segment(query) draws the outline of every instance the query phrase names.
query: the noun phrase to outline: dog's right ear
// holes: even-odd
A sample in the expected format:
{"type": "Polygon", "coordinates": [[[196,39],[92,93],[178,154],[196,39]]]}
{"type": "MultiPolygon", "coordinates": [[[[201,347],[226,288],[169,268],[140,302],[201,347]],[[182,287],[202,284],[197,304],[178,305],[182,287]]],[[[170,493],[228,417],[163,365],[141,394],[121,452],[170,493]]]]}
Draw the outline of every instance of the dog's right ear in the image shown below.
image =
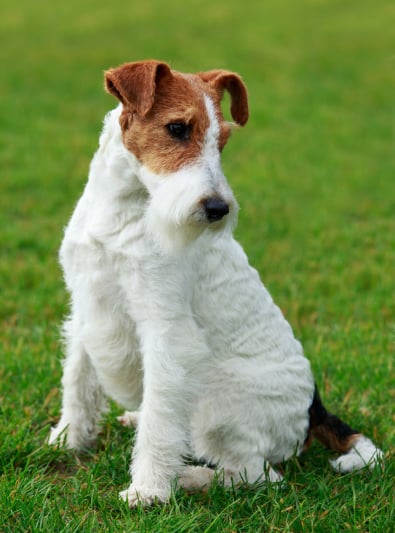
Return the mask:
{"type": "Polygon", "coordinates": [[[126,107],[131,111],[143,116],[147,114],[152,107],[155,99],[156,87],[160,80],[170,74],[170,68],[166,63],[153,60],[146,61],[127,63],[105,72],[105,87],[106,91],[116,97],[126,107]]]}
{"type": "Polygon", "coordinates": [[[236,123],[243,126],[247,123],[249,117],[248,100],[247,88],[239,75],[233,72],[222,70],[210,70],[212,71],[201,72],[197,74],[203,81],[209,84],[214,88],[218,95],[221,101],[225,90],[227,90],[231,97],[231,114],[236,123]]]}

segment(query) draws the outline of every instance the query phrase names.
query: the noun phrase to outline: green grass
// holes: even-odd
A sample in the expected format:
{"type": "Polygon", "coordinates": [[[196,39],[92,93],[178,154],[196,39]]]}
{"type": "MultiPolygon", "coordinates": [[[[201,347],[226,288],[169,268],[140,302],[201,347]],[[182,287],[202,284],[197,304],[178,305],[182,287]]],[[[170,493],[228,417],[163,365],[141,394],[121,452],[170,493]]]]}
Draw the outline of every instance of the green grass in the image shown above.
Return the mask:
{"type": "Polygon", "coordinates": [[[300,0],[253,0],[109,2],[98,0],[60,2],[4,0],[1,11],[0,188],[0,289],[1,293],[0,400],[0,532],[48,531],[281,532],[392,532],[395,524],[393,492],[394,464],[394,313],[395,220],[394,105],[395,66],[394,5],[390,0],[300,0]],[[224,154],[224,167],[241,205],[238,237],[306,348],[326,403],[348,421],[374,438],[387,454],[386,471],[338,476],[327,466],[328,453],[317,445],[285,468],[287,484],[279,490],[272,487],[226,491],[214,486],[207,494],[189,495],[178,493],[168,506],[129,511],[116,495],[128,482],[127,468],[131,446],[130,432],[115,423],[116,405],[105,420],[97,451],[82,457],[44,445],[49,426],[58,419],[60,403],[61,351],[58,328],[68,304],[56,258],[63,228],[83,187],[103,115],[115,102],[102,91],[102,70],[125,61],[153,57],[170,61],[175,68],[192,71],[221,67],[241,72],[249,88],[252,116],[247,128],[235,134],[224,154]]]}

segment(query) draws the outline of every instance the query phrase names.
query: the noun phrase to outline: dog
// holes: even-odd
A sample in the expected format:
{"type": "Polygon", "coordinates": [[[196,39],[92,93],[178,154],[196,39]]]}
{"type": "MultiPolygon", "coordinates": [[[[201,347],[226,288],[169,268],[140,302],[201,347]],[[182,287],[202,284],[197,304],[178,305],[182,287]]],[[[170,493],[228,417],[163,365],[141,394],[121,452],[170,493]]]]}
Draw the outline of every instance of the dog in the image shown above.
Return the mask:
{"type": "Polygon", "coordinates": [[[128,409],[119,422],[137,427],[130,471],[133,483],[120,494],[130,507],[168,501],[174,483],[191,490],[207,487],[216,475],[225,485],[262,482],[279,482],[283,478],[274,466],[305,450],[314,437],[342,455],[331,462],[336,471],[347,472],[380,463],[383,455],[373,442],[327,411],[320,400],[309,363],[291,328],[232,235],[239,208],[221,168],[221,153],[233,129],[245,125],[249,117],[247,89],[239,75],[222,69],[184,75],[160,61],[151,60],[124,64],[105,73],[105,89],[119,100],[118,106],[106,116],[97,151],[91,163],[88,182],[66,229],[59,257],[71,300],[71,313],[64,325],[66,353],[63,368],[63,398],[60,422],[51,431],[49,443],[64,443],[69,447],[80,451],[92,445],[98,433],[100,417],[106,410],[106,396],[128,409]],[[229,93],[233,123],[225,120],[220,105],[225,91],[229,93]],[[195,457],[200,463],[190,464],[184,458],[195,457]]]}

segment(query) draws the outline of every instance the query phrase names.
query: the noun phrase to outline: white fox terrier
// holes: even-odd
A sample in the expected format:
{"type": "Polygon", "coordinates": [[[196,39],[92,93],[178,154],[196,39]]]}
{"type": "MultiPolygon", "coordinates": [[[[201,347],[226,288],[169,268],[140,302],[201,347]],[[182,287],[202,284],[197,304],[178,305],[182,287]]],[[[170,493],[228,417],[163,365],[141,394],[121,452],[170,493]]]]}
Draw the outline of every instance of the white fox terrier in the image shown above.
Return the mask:
{"type": "Polygon", "coordinates": [[[119,421],[137,426],[131,466],[132,484],[120,494],[132,506],[168,500],[174,480],[189,490],[210,484],[216,471],[221,473],[224,484],[282,480],[272,466],[306,449],[313,436],[342,455],[331,463],[336,470],[346,472],[379,463],[383,453],[368,439],[325,410],[316,389],[309,363],[291,329],[233,236],[238,206],[221,168],[220,155],[235,125],[244,126],[248,119],[247,89],[238,74],[222,70],[185,74],[170,69],[166,63],[151,60],[124,64],[105,73],[105,89],[120,101],[120,105],[106,116],[98,150],[91,164],[88,183],[66,230],[59,256],[71,298],[71,314],[64,327],[67,353],[64,363],[62,416],[57,426],[51,430],[50,443],[64,439],[68,447],[81,450],[92,444],[98,432],[98,422],[105,409],[107,395],[129,410],[119,421]],[[225,90],[230,94],[233,123],[225,121],[219,105],[225,90]],[[184,463],[188,455],[213,466],[192,466],[184,463]]]}

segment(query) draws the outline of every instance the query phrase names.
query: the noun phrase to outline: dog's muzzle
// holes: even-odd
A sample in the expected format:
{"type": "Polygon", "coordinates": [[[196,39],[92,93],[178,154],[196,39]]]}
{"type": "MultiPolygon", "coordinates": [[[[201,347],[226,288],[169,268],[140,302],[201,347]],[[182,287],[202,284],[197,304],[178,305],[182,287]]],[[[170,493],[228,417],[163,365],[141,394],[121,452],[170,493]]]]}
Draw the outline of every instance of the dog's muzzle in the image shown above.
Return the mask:
{"type": "Polygon", "coordinates": [[[219,198],[207,198],[203,203],[204,208],[206,217],[209,222],[213,222],[221,220],[225,216],[229,213],[229,205],[223,200],[219,198]]]}

